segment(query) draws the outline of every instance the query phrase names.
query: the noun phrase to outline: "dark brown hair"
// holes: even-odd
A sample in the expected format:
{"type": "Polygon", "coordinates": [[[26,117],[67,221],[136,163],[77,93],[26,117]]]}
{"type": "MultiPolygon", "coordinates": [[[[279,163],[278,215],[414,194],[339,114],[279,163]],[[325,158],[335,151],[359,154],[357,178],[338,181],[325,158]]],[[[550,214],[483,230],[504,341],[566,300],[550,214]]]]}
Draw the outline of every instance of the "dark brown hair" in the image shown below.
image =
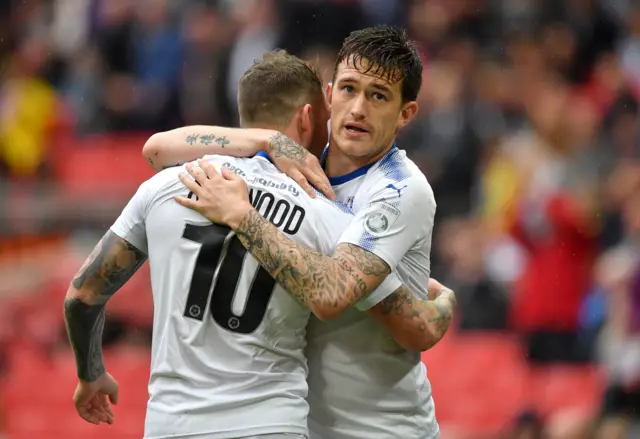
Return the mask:
{"type": "Polygon", "coordinates": [[[344,41],[337,58],[334,70],[334,81],[339,64],[345,61],[351,62],[360,72],[380,77],[392,83],[402,81],[401,87],[403,102],[415,101],[421,88],[423,66],[415,42],[410,40],[405,30],[394,26],[380,25],[352,32],[344,41]]]}
{"type": "Polygon", "coordinates": [[[281,127],[287,126],[296,111],[302,106],[309,103],[314,104],[323,99],[322,83],[316,70],[313,66],[305,61],[282,50],[277,50],[266,53],[249,68],[239,81],[238,103],[240,119],[243,126],[259,124],[281,127]]]}

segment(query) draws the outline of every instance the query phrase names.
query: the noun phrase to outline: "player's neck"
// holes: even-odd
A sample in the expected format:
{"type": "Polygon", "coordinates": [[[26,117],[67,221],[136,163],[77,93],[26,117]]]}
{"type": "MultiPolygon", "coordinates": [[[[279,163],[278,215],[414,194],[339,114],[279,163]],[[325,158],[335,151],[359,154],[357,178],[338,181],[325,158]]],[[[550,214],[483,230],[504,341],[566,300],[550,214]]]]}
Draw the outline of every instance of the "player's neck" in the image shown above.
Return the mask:
{"type": "Polygon", "coordinates": [[[369,157],[353,157],[349,156],[344,153],[330,141],[325,164],[325,172],[328,177],[341,177],[367,166],[373,164],[378,161],[388,153],[393,146],[395,142],[390,143],[390,145],[375,156],[369,157]]]}

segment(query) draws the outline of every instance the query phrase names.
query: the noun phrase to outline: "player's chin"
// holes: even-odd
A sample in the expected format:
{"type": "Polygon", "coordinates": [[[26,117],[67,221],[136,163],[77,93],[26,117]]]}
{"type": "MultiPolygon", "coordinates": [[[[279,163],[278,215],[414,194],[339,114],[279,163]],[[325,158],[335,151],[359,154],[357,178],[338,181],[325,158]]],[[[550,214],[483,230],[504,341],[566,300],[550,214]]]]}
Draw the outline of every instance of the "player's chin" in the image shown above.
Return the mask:
{"type": "Polygon", "coordinates": [[[368,135],[354,138],[350,137],[342,137],[340,144],[340,148],[344,154],[354,157],[361,157],[371,155],[375,148],[375,144],[372,137],[368,135]]]}

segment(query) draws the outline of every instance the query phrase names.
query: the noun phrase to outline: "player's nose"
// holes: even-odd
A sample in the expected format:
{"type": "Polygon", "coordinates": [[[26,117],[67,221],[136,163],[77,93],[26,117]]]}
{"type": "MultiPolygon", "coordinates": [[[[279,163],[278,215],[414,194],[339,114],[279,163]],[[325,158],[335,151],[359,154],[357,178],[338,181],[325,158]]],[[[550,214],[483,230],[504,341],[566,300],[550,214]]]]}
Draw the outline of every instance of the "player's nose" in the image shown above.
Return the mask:
{"type": "Polygon", "coordinates": [[[366,116],[366,98],[363,93],[358,96],[352,100],[352,104],[350,109],[350,113],[354,120],[357,121],[364,119],[366,116]]]}

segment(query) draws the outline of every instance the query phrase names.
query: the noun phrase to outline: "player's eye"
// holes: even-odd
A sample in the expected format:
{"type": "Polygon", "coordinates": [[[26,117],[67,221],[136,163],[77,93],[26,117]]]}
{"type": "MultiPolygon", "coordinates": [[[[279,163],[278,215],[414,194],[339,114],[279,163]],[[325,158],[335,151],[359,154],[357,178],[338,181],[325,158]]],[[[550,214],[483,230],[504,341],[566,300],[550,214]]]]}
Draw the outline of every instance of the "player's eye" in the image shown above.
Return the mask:
{"type": "Polygon", "coordinates": [[[352,93],[354,90],[354,88],[353,87],[349,85],[346,85],[342,87],[342,90],[348,93],[352,93]]]}
{"type": "Polygon", "coordinates": [[[386,101],[387,99],[387,97],[383,94],[378,92],[374,92],[373,95],[374,99],[379,100],[386,101]]]}

